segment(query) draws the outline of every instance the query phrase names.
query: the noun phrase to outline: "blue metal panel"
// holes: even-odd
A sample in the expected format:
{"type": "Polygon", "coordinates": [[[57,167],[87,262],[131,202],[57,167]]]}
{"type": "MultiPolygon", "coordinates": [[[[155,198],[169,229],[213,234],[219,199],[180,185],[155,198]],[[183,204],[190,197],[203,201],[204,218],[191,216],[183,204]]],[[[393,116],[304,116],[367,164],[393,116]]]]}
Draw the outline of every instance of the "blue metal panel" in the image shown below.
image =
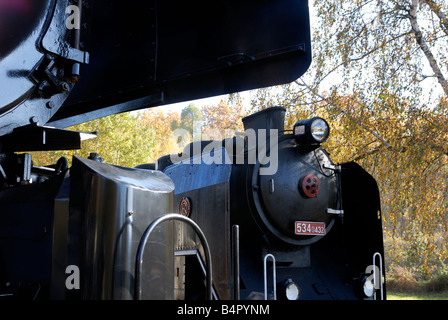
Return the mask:
{"type": "Polygon", "coordinates": [[[221,148],[218,152],[222,152],[223,156],[221,157],[222,161],[216,161],[219,163],[214,163],[207,165],[203,163],[207,163],[210,156],[209,154],[203,155],[199,155],[196,157],[185,160],[177,164],[172,165],[166,168],[164,172],[167,175],[172,179],[175,185],[175,194],[183,193],[189,191],[230,181],[230,177],[232,165],[231,164],[225,148],[221,148]]]}

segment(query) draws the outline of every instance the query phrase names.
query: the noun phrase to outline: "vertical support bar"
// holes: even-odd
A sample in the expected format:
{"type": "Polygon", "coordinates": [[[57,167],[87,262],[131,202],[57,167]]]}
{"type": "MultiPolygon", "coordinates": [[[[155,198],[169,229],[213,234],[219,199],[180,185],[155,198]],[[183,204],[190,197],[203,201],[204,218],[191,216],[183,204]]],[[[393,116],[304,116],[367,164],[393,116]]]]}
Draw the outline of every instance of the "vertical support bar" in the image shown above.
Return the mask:
{"type": "Polygon", "coordinates": [[[276,289],[276,264],[275,257],[271,254],[266,254],[263,260],[264,264],[264,290],[265,300],[268,300],[267,287],[267,259],[270,258],[272,259],[273,265],[273,286],[274,296],[274,300],[277,300],[276,289]]]}
{"type": "Polygon", "coordinates": [[[382,261],[382,257],[380,253],[379,252],[375,252],[373,256],[373,264],[374,268],[373,269],[374,277],[374,281],[373,285],[374,287],[374,298],[376,301],[376,289],[378,288],[378,284],[377,282],[379,277],[380,298],[383,300],[383,285],[382,272],[383,268],[382,261]],[[376,256],[380,257],[379,258],[379,276],[378,278],[377,271],[378,273],[376,266],[376,256]]]}
{"type": "MultiPolygon", "coordinates": [[[[77,82],[79,78],[80,74],[80,64],[79,62],[75,62],[72,66],[72,82],[77,82]]],[[[78,49],[80,49],[80,37],[81,39],[80,30],[82,28],[75,28],[74,33],[73,48],[78,49]]],[[[77,6],[79,10],[79,22],[77,22],[81,25],[82,5],[82,0],[78,0],[77,6]]]]}
{"type": "Polygon", "coordinates": [[[206,278],[206,296],[207,300],[212,300],[212,263],[210,249],[204,234],[198,225],[194,221],[187,217],[176,213],[171,213],[162,216],[153,221],[147,228],[142,236],[138,247],[135,264],[134,297],[135,300],[141,300],[141,276],[143,261],[143,254],[146,243],[150,235],[158,225],[165,221],[176,220],[184,222],[190,225],[197,234],[204,248],[207,267],[206,278]]]}
{"type": "Polygon", "coordinates": [[[233,277],[233,299],[236,300],[240,300],[240,271],[239,248],[239,226],[237,225],[233,225],[232,228],[232,243],[233,277]]]}

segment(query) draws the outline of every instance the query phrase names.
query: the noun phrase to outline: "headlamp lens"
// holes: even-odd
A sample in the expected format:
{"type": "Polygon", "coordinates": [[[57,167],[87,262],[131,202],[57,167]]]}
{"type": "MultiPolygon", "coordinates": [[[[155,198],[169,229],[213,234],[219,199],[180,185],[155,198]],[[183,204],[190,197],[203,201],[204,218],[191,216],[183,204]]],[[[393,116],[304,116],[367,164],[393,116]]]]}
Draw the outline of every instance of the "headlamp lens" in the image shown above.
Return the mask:
{"type": "Polygon", "coordinates": [[[373,296],[374,290],[374,288],[372,282],[367,278],[365,278],[363,282],[363,291],[364,295],[368,298],[372,296],[373,296]]]}
{"type": "Polygon", "coordinates": [[[325,141],[328,137],[329,133],[329,128],[327,124],[323,119],[317,118],[316,120],[312,122],[311,127],[311,133],[313,137],[316,141],[320,143],[325,141]]]}
{"type": "Polygon", "coordinates": [[[288,279],[285,284],[285,295],[287,300],[298,300],[300,293],[299,287],[297,285],[292,279],[288,279]]]}

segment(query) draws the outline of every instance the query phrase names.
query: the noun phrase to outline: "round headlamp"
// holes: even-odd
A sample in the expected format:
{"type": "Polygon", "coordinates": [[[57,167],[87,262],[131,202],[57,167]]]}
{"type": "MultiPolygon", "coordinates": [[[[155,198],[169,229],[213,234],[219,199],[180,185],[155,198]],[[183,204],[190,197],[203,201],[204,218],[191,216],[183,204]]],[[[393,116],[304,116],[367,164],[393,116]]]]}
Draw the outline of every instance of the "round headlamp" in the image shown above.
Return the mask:
{"type": "Polygon", "coordinates": [[[325,120],[321,119],[322,118],[318,118],[312,122],[311,127],[311,134],[314,139],[319,143],[323,142],[328,138],[329,134],[329,127],[325,120]]]}
{"type": "Polygon", "coordinates": [[[327,140],[329,136],[330,130],[328,123],[322,118],[318,117],[315,117],[310,119],[302,120],[296,122],[293,132],[297,142],[304,144],[318,144],[322,143],[327,140]]]}
{"type": "Polygon", "coordinates": [[[373,296],[375,290],[372,281],[368,279],[370,278],[365,277],[362,282],[362,285],[363,293],[365,296],[365,297],[369,298],[373,296]]]}
{"type": "Polygon", "coordinates": [[[300,296],[300,290],[297,284],[290,278],[289,278],[285,280],[284,285],[284,298],[286,298],[288,300],[298,300],[300,296]]]}

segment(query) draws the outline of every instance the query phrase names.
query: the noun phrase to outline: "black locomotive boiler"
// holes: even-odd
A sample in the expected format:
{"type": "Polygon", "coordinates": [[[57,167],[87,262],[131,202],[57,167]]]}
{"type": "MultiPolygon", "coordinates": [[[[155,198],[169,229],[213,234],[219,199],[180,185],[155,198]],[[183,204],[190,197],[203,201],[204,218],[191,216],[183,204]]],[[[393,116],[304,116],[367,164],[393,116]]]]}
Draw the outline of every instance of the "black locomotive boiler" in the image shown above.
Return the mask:
{"type": "MultiPolygon", "coordinates": [[[[318,117],[297,122],[292,130],[284,130],[285,108],[273,107],[244,118],[245,135],[221,141],[198,141],[186,146],[182,154],[170,156],[177,158],[177,163],[171,164],[164,157],[156,164],[175,184],[174,207],[193,220],[203,229],[212,253],[214,295],[220,298],[263,299],[378,299],[385,298],[384,269],[380,260],[383,255],[383,246],[379,195],[375,180],[358,165],[354,163],[335,165],[320,144],[328,138],[330,129],[326,121],[318,117]]],[[[187,249],[180,247],[175,249],[178,259],[179,277],[183,277],[179,298],[194,298],[205,292],[201,283],[187,280],[199,277],[191,275],[195,259],[188,258],[202,246],[194,234],[181,227],[179,231],[188,245],[187,249]]]]}

